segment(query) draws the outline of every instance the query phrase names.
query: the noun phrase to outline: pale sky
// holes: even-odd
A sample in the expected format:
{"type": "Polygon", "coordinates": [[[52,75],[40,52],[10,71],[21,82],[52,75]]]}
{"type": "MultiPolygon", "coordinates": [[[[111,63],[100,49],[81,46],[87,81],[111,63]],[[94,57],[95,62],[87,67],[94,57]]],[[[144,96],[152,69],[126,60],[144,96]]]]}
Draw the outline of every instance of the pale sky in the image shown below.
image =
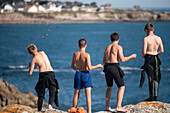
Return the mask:
{"type": "MultiPolygon", "coordinates": [[[[99,7],[102,3],[102,5],[107,3],[111,3],[114,8],[133,8],[134,5],[140,5],[140,7],[149,8],[170,8],[170,0],[77,0],[78,1],[85,3],[87,3],[96,2],[98,5],[99,7]]],[[[77,1],[75,0],[52,0],[55,1],[73,1],[71,2],[77,1]]]]}

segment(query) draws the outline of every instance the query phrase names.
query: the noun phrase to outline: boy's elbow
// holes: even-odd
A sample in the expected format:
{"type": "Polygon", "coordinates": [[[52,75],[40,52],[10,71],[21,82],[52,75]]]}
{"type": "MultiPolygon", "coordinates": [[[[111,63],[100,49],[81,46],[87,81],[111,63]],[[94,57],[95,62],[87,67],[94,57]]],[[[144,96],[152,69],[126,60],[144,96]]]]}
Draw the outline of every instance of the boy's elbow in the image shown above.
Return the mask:
{"type": "Polygon", "coordinates": [[[31,71],[30,73],[29,71],[28,75],[32,75],[31,71]]]}
{"type": "Polygon", "coordinates": [[[125,62],[125,60],[124,59],[120,59],[121,62],[125,62]]]}
{"type": "Polygon", "coordinates": [[[74,69],[74,66],[71,65],[71,68],[74,69]]]}

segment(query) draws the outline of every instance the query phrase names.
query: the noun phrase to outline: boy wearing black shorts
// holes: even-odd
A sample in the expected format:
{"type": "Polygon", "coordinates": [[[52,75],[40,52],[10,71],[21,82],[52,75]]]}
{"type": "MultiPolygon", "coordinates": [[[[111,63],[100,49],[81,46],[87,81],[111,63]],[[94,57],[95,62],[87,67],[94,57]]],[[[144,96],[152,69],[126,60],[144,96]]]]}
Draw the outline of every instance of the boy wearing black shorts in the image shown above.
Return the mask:
{"type": "Polygon", "coordinates": [[[124,57],[123,52],[123,48],[119,45],[118,44],[119,40],[119,36],[118,33],[112,33],[110,36],[112,44],[106,47],[103,58],[104,69],[105,75],[107,86],[106,97],[105,95],[106,103],[106,111],[110,111],[111,109],[109,103],[110,105],[111,93],[113,85],[113,78],[119,89],[117,96],[117,104],[116,111],[125,112],[127,112],[128,111],[121,106],[124,93],[125,88],[124,84],[124,80],[123,78],[124,74],[120,67],[119,66],[119,59],[121,62],[125,62],[131,59],[132,59],[136,58],[136,54],[132,54],[132,55],[128,57],[124,57]]]}

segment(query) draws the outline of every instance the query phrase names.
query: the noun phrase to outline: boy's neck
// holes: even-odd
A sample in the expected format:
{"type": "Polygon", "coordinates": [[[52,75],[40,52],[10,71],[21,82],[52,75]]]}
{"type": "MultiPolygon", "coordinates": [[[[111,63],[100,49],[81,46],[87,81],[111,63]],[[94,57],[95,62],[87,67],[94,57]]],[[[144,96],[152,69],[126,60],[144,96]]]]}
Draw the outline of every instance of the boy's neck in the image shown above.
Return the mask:
{"type": "Polygon", "coordinates": [[[152,32],[151,30],[148,34],[148,36],[154,36],[153,30],[152,32]]]}
{"type": "Polygon", "coordinates": [[[119,41],[113,41],[112,44],[118,44],[119,41]]]}
{"type": "Polygon", "coordinates": [[[35,56],[39,53],[37,52],[32,55],[35,56]]]}
{"type": "Polygon", "coordinates": [[[85,51],[86,48],[80,48],[81,53],[82,52],[86,52],[85,51]]]}

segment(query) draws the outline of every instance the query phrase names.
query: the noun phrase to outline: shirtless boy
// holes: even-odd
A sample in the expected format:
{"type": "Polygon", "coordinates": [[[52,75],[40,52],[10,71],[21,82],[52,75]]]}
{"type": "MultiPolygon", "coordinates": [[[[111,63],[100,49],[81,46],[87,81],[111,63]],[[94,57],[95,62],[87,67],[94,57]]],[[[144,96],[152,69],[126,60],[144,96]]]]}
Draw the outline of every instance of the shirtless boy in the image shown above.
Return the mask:
{"type": "Polygon", "coordinates": [[[98,68],[102,68],[104,67],[100,64],[96,65],[97,66],[92,66],[91,63],[90,56],[89,54],[85,52],[86,46],[87,48],[86,41],[85,39],[81,39],[78,41],[80,50],[74,53],[73,55],[71,67],[72,69],[76,70],[76,73],[74,79],[74,94],[73,103],[73,107],[76,107],[78,102],[78,99],[80,95],[80,89],[85,88],[86,100],[87,105],[88,109],[88,113],[91,113],[91,90],[92,84],[90,75],[89,70],[92,70],[98,68]],[[76,67],[75,65],[76,63],[76,67]]]}
{"type": "Polygon", "coordinates": [[[142,57],[145,58],[145,63],[142,67],[146,72],[148,76],[149,84],[149,93],[150,97],[145,101],[157,101],[158,92],[158,88],[160,81],[161,77],[160,68],[161,62],[158,56],[159,55],[164,52],[163,46],[161,38],[157,36],[153,33],[154,31],[154,27],[151,23],[147,23],[144,29],[145,33],[146,31],[147,37],[144,38],[143,42],[143,46],[142,57]],[[158,50],[159,48],[159,52],[158,50]]]}
{"type": "Polygon", "coordinates": [[[103,58],[104,69],[106,82],[107,84],[107,89],[105,98],[106,100],[106,111],[111,111],[110,104],[111,95],[113,84],[113,78],[119,89],[117,95],[117,104],[116,111],[125,112],[127,112],[128,111],[121,106],[124,93],[125,88],[124,84],[124,80],[123,78],[124,74],[120,67],[119,66],[119,59],[121,62],[125,62],[131,59],[132,59],[136,58],[136,54],[132,54],[132,55],[128,57],[124,57],[123,52],[123,48],[119,45],[118,44],[119,40],[119,36],[118,33],[114,32],[116,33],[112,33],[110,36],[112,44],[106,47],[103,58]]]}
{"type": "Polygon", "coordinates": [[[38,49],[34,44],[30,44],[27,48],[28,52],[32,55],[34,56],[31,62],[30,64],[29,62],[29,75],[32,75],[33,70],[36,63],[37,68],[39,68],[39,81],[36,86],[35,88],[38,94],[38,111],[41,111],[44,97],[45,93],[45,88],[48,87],[49,89],[49,105],[48,107],[49,109],[53,109],[52,105],[54,101],[55,97],[56,86],[55,81],[55,77],[53,69],[51,66],[50,62],[47,56],[44,51],[38,52],[38,49]]]}

